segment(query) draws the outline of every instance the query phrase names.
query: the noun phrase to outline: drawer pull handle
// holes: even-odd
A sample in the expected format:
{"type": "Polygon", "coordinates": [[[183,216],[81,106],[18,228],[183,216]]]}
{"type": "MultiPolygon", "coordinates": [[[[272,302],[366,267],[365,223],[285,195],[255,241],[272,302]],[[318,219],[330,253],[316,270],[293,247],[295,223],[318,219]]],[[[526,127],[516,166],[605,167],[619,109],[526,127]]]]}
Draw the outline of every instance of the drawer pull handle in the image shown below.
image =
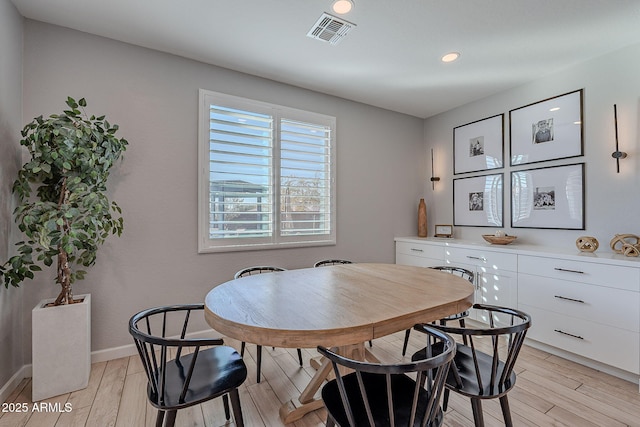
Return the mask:
{"type": "Polygon", "coordinates": [[[411,251],[416,252],[424,252],[424,250],[415,248],[411,248],[411,251]]]}
{"type": "Polygon", "coordinates": [[[486,258],[484,257],[468,256],[466,257],[469,259],[480,260],[484,262],[486,262],[486,258]]]}
{"type": "Polygon", "coordinates": [[[584,340],[584,338],[580,336],[568,333],[561,330],[555,329],[553,330],[556,332],[565,335],[582,340],[584,340]]]}
{"type": "Polygon", "coordinates": [[[557,268],[553,268],[557,271],[567,272],[581,274],[585,274],[583,271],[575,270],[561,268],[555,267],[557,268]]]}
{"type": "Polygon", "coordinates": [[[560,299],[575,302],[583,304],[585,304],[585,301],[577,299],[570,298],[558,295],[554,295],[554,297],[560,299]]]}

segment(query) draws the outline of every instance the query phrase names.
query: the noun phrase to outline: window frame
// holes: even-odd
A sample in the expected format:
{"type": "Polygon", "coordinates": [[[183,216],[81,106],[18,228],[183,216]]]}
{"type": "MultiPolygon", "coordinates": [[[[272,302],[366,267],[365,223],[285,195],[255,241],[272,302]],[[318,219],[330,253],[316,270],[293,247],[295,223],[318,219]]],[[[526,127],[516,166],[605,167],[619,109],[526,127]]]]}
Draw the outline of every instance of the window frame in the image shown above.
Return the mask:
{"type": "Polygon", "coordinates": [[[336,226],[337,200],[336,195],[336,171],[337,167],[336,152],[336,118],[331,116],[207,90],[199,89],[198,124],[198,253],[260,250],[299,247],[335,245],[337,237],[336,226]],[[209,161],[210,145],[210,108],[211,104],[262,114],[269,114],[273,116],[272,156],[272,174],[271,178],[273,194],[272,211],[272,235],[268,237],[211,239],[209,235],[210,175],[209,161]],[[293,120],[325,126],[330,129],[329,147],[329,215],[330,229],[328,234],[293,236],[281,236],[282,215],[280,210],[281,204],[280,148],[281,119],[293,120]]]}

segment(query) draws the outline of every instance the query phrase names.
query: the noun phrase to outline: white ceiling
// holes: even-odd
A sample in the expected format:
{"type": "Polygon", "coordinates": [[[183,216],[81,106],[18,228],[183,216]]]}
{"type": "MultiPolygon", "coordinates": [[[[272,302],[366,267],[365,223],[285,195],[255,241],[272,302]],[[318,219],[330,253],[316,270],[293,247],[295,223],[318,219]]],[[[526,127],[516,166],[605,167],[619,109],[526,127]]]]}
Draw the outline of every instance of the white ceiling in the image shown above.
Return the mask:
{"type": "Polygon", "coordinates": [[[596,56],[640,42],[640,0],[355,0],[355,9],[343,18],[358,25],[336,46],[305,37],[322,12],[330,12],[331,0],[12,0],[23,16],[165,52],[423,118],[525,83],[596,56]],[[442,64],[439,57],[450,51],[459,51],[462,56],[454,63],[442,64]]]}

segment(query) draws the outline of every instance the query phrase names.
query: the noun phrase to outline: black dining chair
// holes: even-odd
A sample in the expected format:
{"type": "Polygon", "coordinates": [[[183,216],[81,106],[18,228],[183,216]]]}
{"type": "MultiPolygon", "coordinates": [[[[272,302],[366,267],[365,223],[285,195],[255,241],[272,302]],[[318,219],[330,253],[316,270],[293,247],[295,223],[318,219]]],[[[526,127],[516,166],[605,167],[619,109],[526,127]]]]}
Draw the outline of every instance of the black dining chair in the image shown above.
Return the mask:
{"type": "MultiPolygon", "coordinates": [[[[506,426],[513,426],[507,394],[515,386],[516,378],[514,368],[528,329],[531,325],[531,316],[521,311],[504,307],[475,304],[472,309],[483,310],[488,314],[489,324],[479,327],[471,327],[460,328],[441,325],[430,325],[433,327],[448,334],[466,336],[469,344],[457,343],[457,350],[446,383],[442,409],[446,411],[450,390],[470,398],[475,426],[480,427],[484,426],[484,420],[481,401],[487,399],[499,399],[506,426]]],[[[412,360],[422,360],[428,352],[433,350],[426,347],[414,354],[412,360]]],[[[417,324],[415,329],[422,330],[417,324]]]]}
{"type": "MultiPolygon", "coordinates": [[[[235,273],[234,279],[236,279],[253,275],[275,272],[286,271],[284,268],[272,266],[253,266],[242,269],[235,273]]],[[[256,362],[257,368],[257,383],[261,383],[261,372],[262,350],[262,346],[257,344],[257,358],[256,362]]],[[[303,362],[301,349],[297,349],[297,352],[300,366],[303,366],[303,362]]],[[[242,341],[241,344],[241,356],[244,356],[246,342],[242,341]]]]}
{"type": "Polygon", "coordinates": [[[238,389],[247,378],[247,369],[241,357],[235,349],[223,345],[223,339],[195,338],[186,338],[190,316],[196,312],[203,312],[203,304],[191,304],[161,307],[148,309],[135,314],[129,321],[129,331],[133,338],[148,379],[147,393],[149,401],[157,410],[156,426],[170,427],[174,425],[178,410],[198,404],[222,396],[226,419],[230,420],[229,403],[230,398],[236,426],[244,426],[238,389]]]}
{"type": "Polygon", "coordinates": [[[346,264],[352,264],[353,262],[348,260],[342,259],[327,259],[316,262],[313,267],[319,267],[335,265],[346,264]]]}
{"type": "MultiPolygon", "coordinates": [[[[471,271],[460,267],[450,266],[435,266],[429,268],[456,275],[468,280],[472,285],[474,282],[474,273],[471,271]]],[[[467,309],[466,311],[448,316],[437,321],[442,325],[446,325],[448,321],[458,320],[461,327],[465,327],[465,323],[464,319],[469,316],[469,311],[467,309]]],[[[411,329],[406,329],[402,352],[402,356],[405,356],[409,340],[411,329]]]]}
{"type": "Polygon", "coordinates": [[[336,424],[340,426],[426,426],[430,427],[441,426],[443,421],[443,412],[440,402],[448,370],[456,350],[455,341],[448,335],[422,324],[422,331],[428,336],[426,348],[434,352],[421,360],[396,364],[385,364],[371,363],[349,359],[323,347],[318,347],[318,351],[331,361],[335,377],[324,386],[321,393],[328,414],[326,425],[332,427],[336,424]],[[349,373],[344,373],[347,367],[349,373]]]}

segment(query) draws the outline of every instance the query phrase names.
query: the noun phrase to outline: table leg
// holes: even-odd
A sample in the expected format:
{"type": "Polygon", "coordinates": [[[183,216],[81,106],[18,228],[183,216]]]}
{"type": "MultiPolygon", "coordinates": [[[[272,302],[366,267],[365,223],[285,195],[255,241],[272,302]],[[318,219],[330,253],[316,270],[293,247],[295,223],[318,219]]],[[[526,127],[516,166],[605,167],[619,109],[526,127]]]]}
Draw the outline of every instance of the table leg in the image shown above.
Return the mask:
{"type": "Polygon", "coordinates": [[[314,396],[319,389],[322,384],[327,378],[332,371],[332,366],[331,362],[327,359],[325,359],[320,367],[316,372],[309,383],[305,388],[299,397],[299,401],[304,404],[311,402],[314,398],[314,396]]]}
{"type": "MultiPolygon", "coordinates": [[[[287,402],[280,408],[279,415],[284,424],[288,424],[300,419],[308,413],[321,408],[324,406],[323,402],[321,398],[315,398],[315,395],[329,375],[332,373],[332,364],[328,359],[324,359],[309,383],[305,388],[298,399],[294,399],[287,402]]],[[[359,360],[367,360],[378,361],[365,347],[363,343],[337,347],[337,353],[352,359],[359,360]]]]}

